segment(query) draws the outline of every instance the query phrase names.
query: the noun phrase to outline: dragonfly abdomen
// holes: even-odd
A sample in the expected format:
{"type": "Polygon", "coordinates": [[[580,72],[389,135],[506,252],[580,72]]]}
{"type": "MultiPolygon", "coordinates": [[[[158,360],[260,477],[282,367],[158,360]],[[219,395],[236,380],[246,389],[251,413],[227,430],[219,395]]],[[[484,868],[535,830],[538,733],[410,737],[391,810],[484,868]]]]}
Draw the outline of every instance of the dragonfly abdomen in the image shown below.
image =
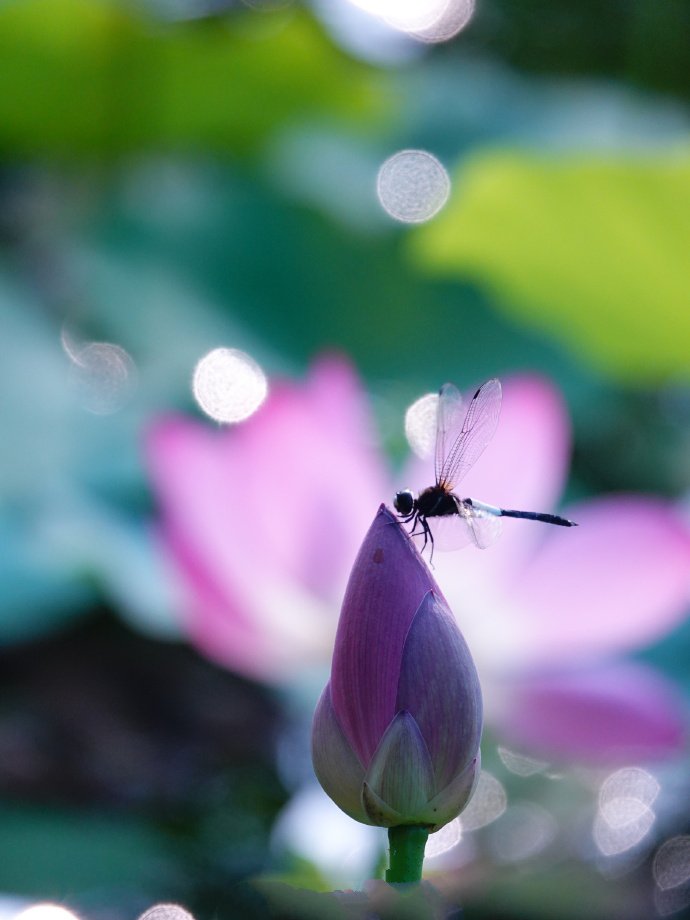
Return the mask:
{"type": "Polygon", "coordinates": [[[557,525],[570,527],[578,525],[576,523],[559,516],[547,513],[532,512],[504,509],[500,509],[501,515],[502,516],[524,519],[534,520],[557,525]]]}

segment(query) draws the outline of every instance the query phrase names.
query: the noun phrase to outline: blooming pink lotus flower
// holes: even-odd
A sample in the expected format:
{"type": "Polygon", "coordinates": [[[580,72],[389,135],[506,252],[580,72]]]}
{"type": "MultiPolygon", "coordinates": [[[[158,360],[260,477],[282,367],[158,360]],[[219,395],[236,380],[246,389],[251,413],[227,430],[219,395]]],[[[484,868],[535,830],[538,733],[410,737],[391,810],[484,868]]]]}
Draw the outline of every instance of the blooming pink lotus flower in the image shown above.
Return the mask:
{"type": "Polygon", "coordinates": [[[382,506],[367,534],[353,566],[338,625],[330,680],[318,703],[313,723],[312,753],[315,772],[326,793],[349,815],[363,823],[389,827],[412,823],[437,829],[458,815],[467,802],[479,774],[482,703],[478,677],[471,655],[453,616],[421,557],[391,512],[382,506]]]}
{"type": "Polygon", "coordinates": [[[374,510],[391,491],[364,395],[350,367],[343,360],[331,359],[319,362],[303,385],[286,382],[274,384],[264,407],[242,425],[219,429],[183,416],[162,418],[148,434],[147,460],[162,512],[161,535],[179,581],[180,605],[185,628],[192,642],[208,657],[248,677],[275,684],[300,676],[309,665],[325,665],[330,658],[340,604],[350,568],[374,510]]]}
{"type": "MultiPolygon", "coordinates": [[[[185,417],[162,419],[148,435],[147,459],[161,511],[161,535],[180,580],[180,610],[190,639],[208,656],[252,678],[277,683],[301,678],[308,665],[330,660],[338,612],[349,570],[375,508],[401,488],[431,485],[432,464],[417,462],[393,484],[377,451],[364,397],[351,370],[342,360],[321,360],[303,384],[277,384],[258,413],[237,428],[219,430],[185,417]]],[[[488,549],[434,554],[434,574],[469,643],[482,680],[487,720],[497,727],[504,742],[553,757],[613,763],[666,755],[682,743],[683,721],[674,690],[650,668],[619,658],[664,636],[685,616],[690,584],[690,536],[667,501],[630,495],[591,499],[564,510],[580,527],[566,530],[528,521],[507,521],[500,541],[488,549]]],[[[549,382],[534,376],[505,380],[502,412],[496,436],[461,486],[462,493],[498,506],[554,511],[563,488],[569,452],[569,427],[563,403],[549,382]]]]}

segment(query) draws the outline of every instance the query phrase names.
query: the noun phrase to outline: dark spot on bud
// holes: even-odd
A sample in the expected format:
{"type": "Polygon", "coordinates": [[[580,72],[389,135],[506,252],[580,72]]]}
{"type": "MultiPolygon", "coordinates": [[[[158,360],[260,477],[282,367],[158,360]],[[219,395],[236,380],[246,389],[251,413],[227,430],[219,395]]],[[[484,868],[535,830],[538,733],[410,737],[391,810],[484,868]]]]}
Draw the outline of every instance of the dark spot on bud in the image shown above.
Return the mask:
{"type": "Polygon", "coordinates": [[[372,558],[375,564],[381,564],[384,559],[384,553],[383,549],[379,547],[375,550],[372,558]]]}
{"type": "Polygon", "coordinates": [[[390,822],[390,816],[386,816],[383,809],[380,806],[378,798],[372,791],[366,781],[362,782],[361,798],[361,802],[367,815],[375,825],[382,826],[389,826],[390,822]]]}

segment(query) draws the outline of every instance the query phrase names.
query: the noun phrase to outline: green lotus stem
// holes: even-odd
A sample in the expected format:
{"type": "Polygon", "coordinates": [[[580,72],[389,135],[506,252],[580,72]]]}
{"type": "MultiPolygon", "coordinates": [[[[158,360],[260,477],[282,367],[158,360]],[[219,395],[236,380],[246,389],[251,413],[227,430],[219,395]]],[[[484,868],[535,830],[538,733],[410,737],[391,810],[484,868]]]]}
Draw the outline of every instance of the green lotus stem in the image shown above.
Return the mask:
{"type": "Polygon", "coordinates": [[[386,871],[386,883],[413,883],[421,881],[425,848],[429,833],[429,827],[418,825],[399,825],[388,829],[389,845],[389,867],[386,871]]]}

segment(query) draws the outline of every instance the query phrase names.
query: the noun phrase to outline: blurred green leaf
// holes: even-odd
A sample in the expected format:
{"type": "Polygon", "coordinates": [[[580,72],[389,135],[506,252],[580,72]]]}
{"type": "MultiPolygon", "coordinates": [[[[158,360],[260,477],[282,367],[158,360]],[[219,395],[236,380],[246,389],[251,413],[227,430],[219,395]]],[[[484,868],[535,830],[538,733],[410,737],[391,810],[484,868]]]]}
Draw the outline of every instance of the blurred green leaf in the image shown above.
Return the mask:
{"type": "Polygon", "coordinates": [[[268,132],[296,118],[322,116],[377,121],[391,104],[375,71],[337,51],[309,16],[300,12],[261,14],[248,12],[211,20],[174,23],[154,21],[105,0],[25,0],[0,7],[0,148],[13,153],[105,154],[145,147],[169,146],[246,153],[268,132]]]}
{"type": "Polygon", "coordinates": [[[690,4],[684,0],[598,0],[594,3],[574,3],[570,0],[485,0],[477,5],[471,28],[449,49],[464,57],[469,49],[488,50],[513,66],[532,72],[549,72],[557,74],[600,74],[641,86],[678,94],[686,99],[690,93],[690,69],[687,65],[687,38],[690,27],[690,4]]]}
{"type": "Polygon", "coordinates": [[[660,380],[669,376],[688,377],[688,343],[690,339],[690,296],[686,279],[690,249],[690,158],[684,155],[652,155],[624,158],[587,157],[555,160],[526,154],[496,152],[472,159],[455,178],[456,197],[435,221],[420,230],[412,239],[413,255],[430,273],[475,280],[496,292],[506,311],[533,327],[549,331],[607,371],[627,381],[660,380]]]}
{"type": "MultiPolygon", "coordinates": [[[[200,210],[196,218],[181,208],[175,213],[175,195],[147,172],[135,179],[136,167],[126,166],[89,224],[82,226],[80,239],[67,239],[69,263],[82,282],[99,336],[120,342],[136,356],[143,380],[148,361],[167,368],[160,384],[158,408],[180,400],[180,386],[188,386],[190,369],[203,352],[223,341],[239,342],[275,372],[307,365],[317,353],[334,348],[349,355],[367,380],[390,382],[393,389],[404,379],[399,407],[442,379],[454,379],[461,386],[495,374],[530,369],[552,376],[568,387],[582,375],[565,350],[492,309],[485,295],[472,285],[430,279],[410,265],[405,246],[409,230],[393,226],[384,232],[360,234],[275,192],[248,170],[222,164],[212,172],[213,206],[200,210]],[[462,348],[470,332],[472,348],[462,348]],[[127,192],[145,187],[145,194],[127,192]]],[[[178,191],[199,177],[199,166],[179,162],[175,180],[178,191]]]]}
{"type": "Polygon", "coordinates": [[[170,841],[151,824],[128,817],[113,817],[68,810],[18,806],[1,802],[0,807],[0,846],[3,856],[0,866],[0,885],[2,889],[24,895],[39,895],[45,898],[64,897],[65,893],[101,886],[125,888],[145,884],[162,872],[174,877],[175,866],[172,860],[170,841]]]}

